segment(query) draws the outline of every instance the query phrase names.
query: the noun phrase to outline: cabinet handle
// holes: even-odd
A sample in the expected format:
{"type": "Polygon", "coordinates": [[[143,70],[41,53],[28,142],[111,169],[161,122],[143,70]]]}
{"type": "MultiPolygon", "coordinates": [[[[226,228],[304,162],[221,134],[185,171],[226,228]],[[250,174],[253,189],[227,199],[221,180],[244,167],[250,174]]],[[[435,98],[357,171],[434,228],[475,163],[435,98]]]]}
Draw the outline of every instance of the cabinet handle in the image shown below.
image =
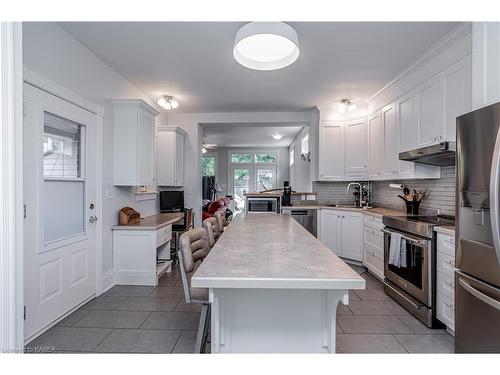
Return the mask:
{"type": "Polygon", "coordinates": [[[450,282],[444,282],[446,285],[453,289],[454,289],[454,283],[450,282]]]}
{"type": "Polygon", "coordinates": [[[444,303],[445,305],[453,311],[454,311],[454,305],[452,304],[444,303]]]}
{"type": "Polygon", "coordinates": [[[436,141],[436,137],[434,137],[433,136],[432,141],[436,141]]]}
{"type": "Polygon", "coordinates": [[[451,258],[448,262],[450,265],[455,266],[455,261],[452,259],[451,258]]]}

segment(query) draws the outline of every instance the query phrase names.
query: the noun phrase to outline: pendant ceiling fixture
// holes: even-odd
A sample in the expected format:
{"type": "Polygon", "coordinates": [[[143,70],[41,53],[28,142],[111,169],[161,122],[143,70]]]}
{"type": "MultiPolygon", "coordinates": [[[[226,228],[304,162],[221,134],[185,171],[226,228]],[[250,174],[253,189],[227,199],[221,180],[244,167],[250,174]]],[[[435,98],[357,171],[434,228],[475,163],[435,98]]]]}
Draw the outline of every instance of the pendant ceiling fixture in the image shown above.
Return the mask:
{"type": "Polygon", "coordinates": [[[275,70],[283,68],[295,62],[299,56],[299,45],[298,36],[295,30],[290,26],[282,22],[252,22],[243,26],[236,35],[233,48],[233,55],[236,61],[247,68],[258,70],[275,70]]]}

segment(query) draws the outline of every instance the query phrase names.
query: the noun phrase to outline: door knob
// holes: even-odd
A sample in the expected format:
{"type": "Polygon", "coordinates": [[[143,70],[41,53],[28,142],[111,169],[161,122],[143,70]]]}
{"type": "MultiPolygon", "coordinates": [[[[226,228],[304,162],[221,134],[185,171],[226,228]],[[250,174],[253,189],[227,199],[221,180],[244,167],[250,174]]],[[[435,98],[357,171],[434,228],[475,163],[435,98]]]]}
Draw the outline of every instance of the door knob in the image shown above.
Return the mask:
{"type": "Polygon", "coordinates": [[[92,223],[96,222],[98,220],[97,216],[93,215],[89,217],[89,222],[92,223]]]}

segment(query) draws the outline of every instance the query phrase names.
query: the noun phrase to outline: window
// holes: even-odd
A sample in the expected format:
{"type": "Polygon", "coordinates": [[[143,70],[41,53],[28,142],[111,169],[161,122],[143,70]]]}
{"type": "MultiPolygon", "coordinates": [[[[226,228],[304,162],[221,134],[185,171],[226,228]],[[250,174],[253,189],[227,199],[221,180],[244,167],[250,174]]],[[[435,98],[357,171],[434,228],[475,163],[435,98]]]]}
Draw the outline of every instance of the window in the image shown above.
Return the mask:
{"type": "Polygon", "coordinates": [[[296,149],[292,148],[289,153],[289,164],[290,166],[294,165],[295,160],[294,159],[295,154],[295,150],[296,149]]]}
{"type": "Polygon", "coordinates": [[[274,180],[274,176],[273,169],[257,169],[257,180],[256,182],[257,186],[257,190],[269,190],[273,188],[274,180]]]}
{"type": "Polygon", "coordinates": [[[259,154],[255,154],[255,162],[258,163],[276,163],[277,157],[275,153],[257,153],[259,154]]]}
{"type": "Polygon", "coordinates": [[[248,153],[242,154],[244,153],[235,153],[231,155],[231,162],[234,163],[252,163],[253,159],[253,154],[248,153]]]}
{"type": "Polygon", "coordinates": [[[216,168],[216,163],[215,156],[212,155],[202,156],[202,175],[205,176],[215,176],[216,168]]]}
{"type": "Polygon", "coordinates": [[[82,177],[81,172],[81,149],[82,125],[72,121],[47,112],[44,112],[44,130],[43,153],[44,153],[43,164],[44,178],[73,179],[78,179],[82,177]]]}
{"type": "Polygon", "coordinates": [[[309,150],[308,134],[304,136],[301,141],[301,154],[306,154],[310,151],[309,150]]]}

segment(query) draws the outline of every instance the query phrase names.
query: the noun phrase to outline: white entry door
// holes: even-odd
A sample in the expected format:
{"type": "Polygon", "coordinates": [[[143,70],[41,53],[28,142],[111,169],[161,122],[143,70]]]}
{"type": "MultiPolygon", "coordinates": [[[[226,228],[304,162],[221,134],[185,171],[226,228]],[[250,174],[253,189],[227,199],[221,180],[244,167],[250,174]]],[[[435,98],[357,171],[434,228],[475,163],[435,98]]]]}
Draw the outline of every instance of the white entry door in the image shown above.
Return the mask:
{"type": "Polygon", "coordinates": [[[24,297],[26,313],[24,332],[25,341],[29,341],[63,315],[96,293],[96,198],[98,193],[97,178],[97,116],[90,112],[28,84],[24,84],[25,117],[24,122],[24,186],[25,210],[24,247],[24,297]]]}

